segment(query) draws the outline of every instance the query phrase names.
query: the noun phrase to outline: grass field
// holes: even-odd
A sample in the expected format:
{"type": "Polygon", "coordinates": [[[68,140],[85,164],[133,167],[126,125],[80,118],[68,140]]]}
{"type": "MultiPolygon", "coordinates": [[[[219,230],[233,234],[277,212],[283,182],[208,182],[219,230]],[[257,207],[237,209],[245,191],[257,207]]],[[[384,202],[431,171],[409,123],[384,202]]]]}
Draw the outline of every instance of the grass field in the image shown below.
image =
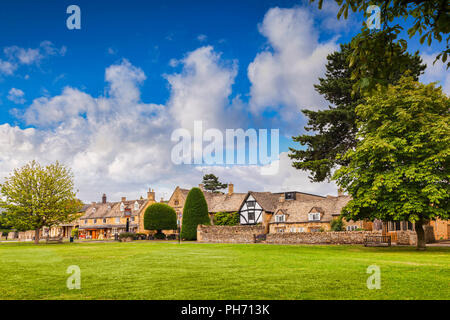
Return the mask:
{"type": "Polygon", "coordinates": [[[0,243],[0,299],[7,299],[450,299],[450,248],[433,247],[424,252],[416,252],[413,247],[367,248],[360,246],[300,246],[225,244],[209,244],[139,241],[128,243],[84,243],[41,245],[36,246],[30,243],[0,243]],[[81,290],[67,290],[66,281],[69,276],[66,272],[69,265],[78,265],[81,270],[81,290]],[[381,270],[381,289],[367,290],[366,281],[369,276],[366,272],[368,265],[378,265],[381,270]]]}

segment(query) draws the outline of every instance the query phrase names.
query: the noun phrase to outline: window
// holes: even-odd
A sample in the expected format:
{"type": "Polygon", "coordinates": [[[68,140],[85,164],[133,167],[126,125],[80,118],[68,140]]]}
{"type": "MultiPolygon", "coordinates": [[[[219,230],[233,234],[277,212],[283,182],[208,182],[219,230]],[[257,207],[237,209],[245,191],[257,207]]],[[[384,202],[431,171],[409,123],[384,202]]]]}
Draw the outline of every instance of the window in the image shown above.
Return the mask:
{"type": "Polygon", "coordinates": [[[311,221],[319,221],[320,219],[320,213],[309,213],[308,216],[308,220],[311,221]]]}
{"type": "Polygon", "coordinates": [[[278,231],[276,232],[280,233],[284,233],[286,231],[282,228],[280,228],[276,230],[278,231]]]}
{"type": "Polygon", "coordinates": [[[322,230],[319,228],[310,228],[310,232],[319,232],[322,230]]]}
{"type": "Polygon", "coordinates": [[[290,232],[294,233],[295,231],[296,233],[296,228],[290,228],[290,232]]]}
{"type": "Polygon", "coordinates": [[[293,192],[286,192],[285,195],[285,200],[295,200],[295,193],[293,192]]]}
{"type": "Polygon", "coordinates": [[[97,219],[94,219],[93,222],[95,225],[97,223],[97,219]]]}
{"type": "Polygon", "coordinates": [[[281,215],[276,215],[275,217],[275,221],[278,222],[285,222],[285,215],[283,214],[279,214],[281,215]]]}
{"type": "Polygon", "coordinates": [[[87,224],[88,222],[88,220],[84,220],[84,224],[87,224]]]}
{"type": "Polygon", "coordinates": [[[252,220],[254,221],[255,219],[255,211],[253,210],[249,210],[248,213],[248,219],[249,221],[252,220]]]}
{"type": "Polygon", "coordinates": [[[131,217],[130,220],[130,221],[134,222],[132,221],[135,221],[135,217],[131,217]]]}
{"type": "Polygon", "coordinates": [[[107,221],[108,220],[104,218],[103,221],[103,223],[106,223],[107,221]]]}
{"type": "Polygon", "coordinates": [[[304,232],[304,228],[303,227],[299,227],[297,230],[297,232],[304,232]]]}
{"type": "Polygon", "coordinates": [[[116,224],[120,223],[120,218],[118,217],[115,218],[115,222],[116,224]]]}
{"type": "Polygon", "coordinates": [[[134,210],[137,211],[139,210],[139,203],[136,201],[134,204],[134,210]]]}
{"type": "Polygon", "coordinates": [[[175,200],[174,203],[174,205],[179,205],[179,201],[177,200],[175,200]]]}
{"type": "Polygon", "coordinates": [[[253,200],[251,201],[247,201],[247,207],[252,208],[254,208],[256,203],[257,202],[253,200]]]}
{"type": "Polygon", "coordinates": [[[348,225],[346,228],[347,231],[355,231],[358,227],[355,225],[348,225]]]}

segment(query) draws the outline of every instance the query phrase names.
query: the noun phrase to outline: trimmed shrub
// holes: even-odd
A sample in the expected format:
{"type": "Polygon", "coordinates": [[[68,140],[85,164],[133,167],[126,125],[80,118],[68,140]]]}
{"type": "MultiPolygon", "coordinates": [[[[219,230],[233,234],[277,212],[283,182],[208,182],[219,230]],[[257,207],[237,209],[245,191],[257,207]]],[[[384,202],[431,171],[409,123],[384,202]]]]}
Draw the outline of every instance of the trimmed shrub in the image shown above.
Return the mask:
{"type": "Polygon", "coordinates": [[[156,230],[157,233],[161,233],[161,230],[173,230],[177,229],[177,217],[176,213],[174,209],[168,205],[163,203],[154,203],[145,210],[144,217],[144,228],[147,230],[156,230]]]}
{"type": "Polygon", "coordinates": [[[240,216],[238,212],[231,212],[233,213],[227,212],[219,212],[214,215],[215,225],[228,226],[232,226],[239,225],[240,223],[240,216]]]}
{"type": "Polygon", "coordinates": [[[78,228],[74,228],[73,230],[72,228],[71,235],[73,238],[78,238],[79,233],[79,229],[78,228]]]}
{"type": "Polygon", "coordinates": [[[182,226],[181,234],[181,238],[185,240],[197,240],[197,225],[210,225],[210,220],[208,212],[208,207],[203,192],[198,188],[192,188],[189,192],[183,209],[182,226]]]}
{"type": "Polygon", "coordinates": [[[122,240],[128,238],[130,238],[134,240],[135,234],[136,233],[130,232],[123,232],[119,234],[119,238],[122,240]]]}

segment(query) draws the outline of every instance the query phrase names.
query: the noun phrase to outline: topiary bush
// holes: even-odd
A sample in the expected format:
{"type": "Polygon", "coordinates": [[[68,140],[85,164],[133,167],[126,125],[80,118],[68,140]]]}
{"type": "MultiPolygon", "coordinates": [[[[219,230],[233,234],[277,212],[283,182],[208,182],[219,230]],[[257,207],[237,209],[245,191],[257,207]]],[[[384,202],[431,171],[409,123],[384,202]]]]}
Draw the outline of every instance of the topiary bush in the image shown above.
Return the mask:
{"type": "Polygon", "coordinates": [[[168,205],[163,203],[154,203],[145,210],[144,217],[144,228],[147,230],[156,230],[157,234],[161,234],[161,230],[173,230],[177,229],[177,217],[176,213],[174,209],[168,205]]]}
{"type": "Polygon", "coordinates": [[[181,238],[185,240],[197,240],[197,225],[210,225],[210,220],[208,212],[208,207],[203,192],[198,188],[193,188],[189,191],[183,210],[182,225],[181,234],[181,238]]]}

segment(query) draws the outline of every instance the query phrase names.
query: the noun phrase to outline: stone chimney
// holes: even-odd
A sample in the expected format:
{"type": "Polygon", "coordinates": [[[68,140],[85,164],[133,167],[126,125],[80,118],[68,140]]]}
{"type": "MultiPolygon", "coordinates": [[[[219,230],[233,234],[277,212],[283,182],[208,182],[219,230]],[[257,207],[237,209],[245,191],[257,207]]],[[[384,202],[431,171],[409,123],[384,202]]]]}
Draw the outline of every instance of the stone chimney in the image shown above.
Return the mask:
{"type": "Polygon", "coordinates": [[[164,198],[162,197],[161,196],[160,202],[163,203],[164,202],[164,198]]]}
{"type": "Polygon", "coordinates": [[[204,190],[204,184],[199,184],[198,186],[203,192],[204,190]]]}
{"type": "Polygon", "coordinates": [[[106,194],[103,194],[102,199],[102,203],[105,204],[106,204],[107,200],[107,198],[106,194]]]}
{"type": "Polygon", "coordinates": [[[234,185],[231,183],[229,183],[228,186],[228,195],[232,195],[234,192],[234,185]]]}
{"type": "Polygon", "coordinates": [[[126,197],[122,197],[121,200],[121,202],[125,202],[126,201],[126,197]]]}
{"type": "Polygon", "coordinates": [[[96,205],[96,202],[94,201],[90,203],[93,205],[96,205]]]}
{"type": "Polygon", "coordinates": [[[153,201],[155,201],[155,194],[154,190],[149,188],[148,192],[147,193],[147,199],[153,201]]]}
{"type": "Polygon", "coordinates": [[[282,193],[279,198],[279,202],[282,203],[285,201],[285,193],[282,193]]]}

